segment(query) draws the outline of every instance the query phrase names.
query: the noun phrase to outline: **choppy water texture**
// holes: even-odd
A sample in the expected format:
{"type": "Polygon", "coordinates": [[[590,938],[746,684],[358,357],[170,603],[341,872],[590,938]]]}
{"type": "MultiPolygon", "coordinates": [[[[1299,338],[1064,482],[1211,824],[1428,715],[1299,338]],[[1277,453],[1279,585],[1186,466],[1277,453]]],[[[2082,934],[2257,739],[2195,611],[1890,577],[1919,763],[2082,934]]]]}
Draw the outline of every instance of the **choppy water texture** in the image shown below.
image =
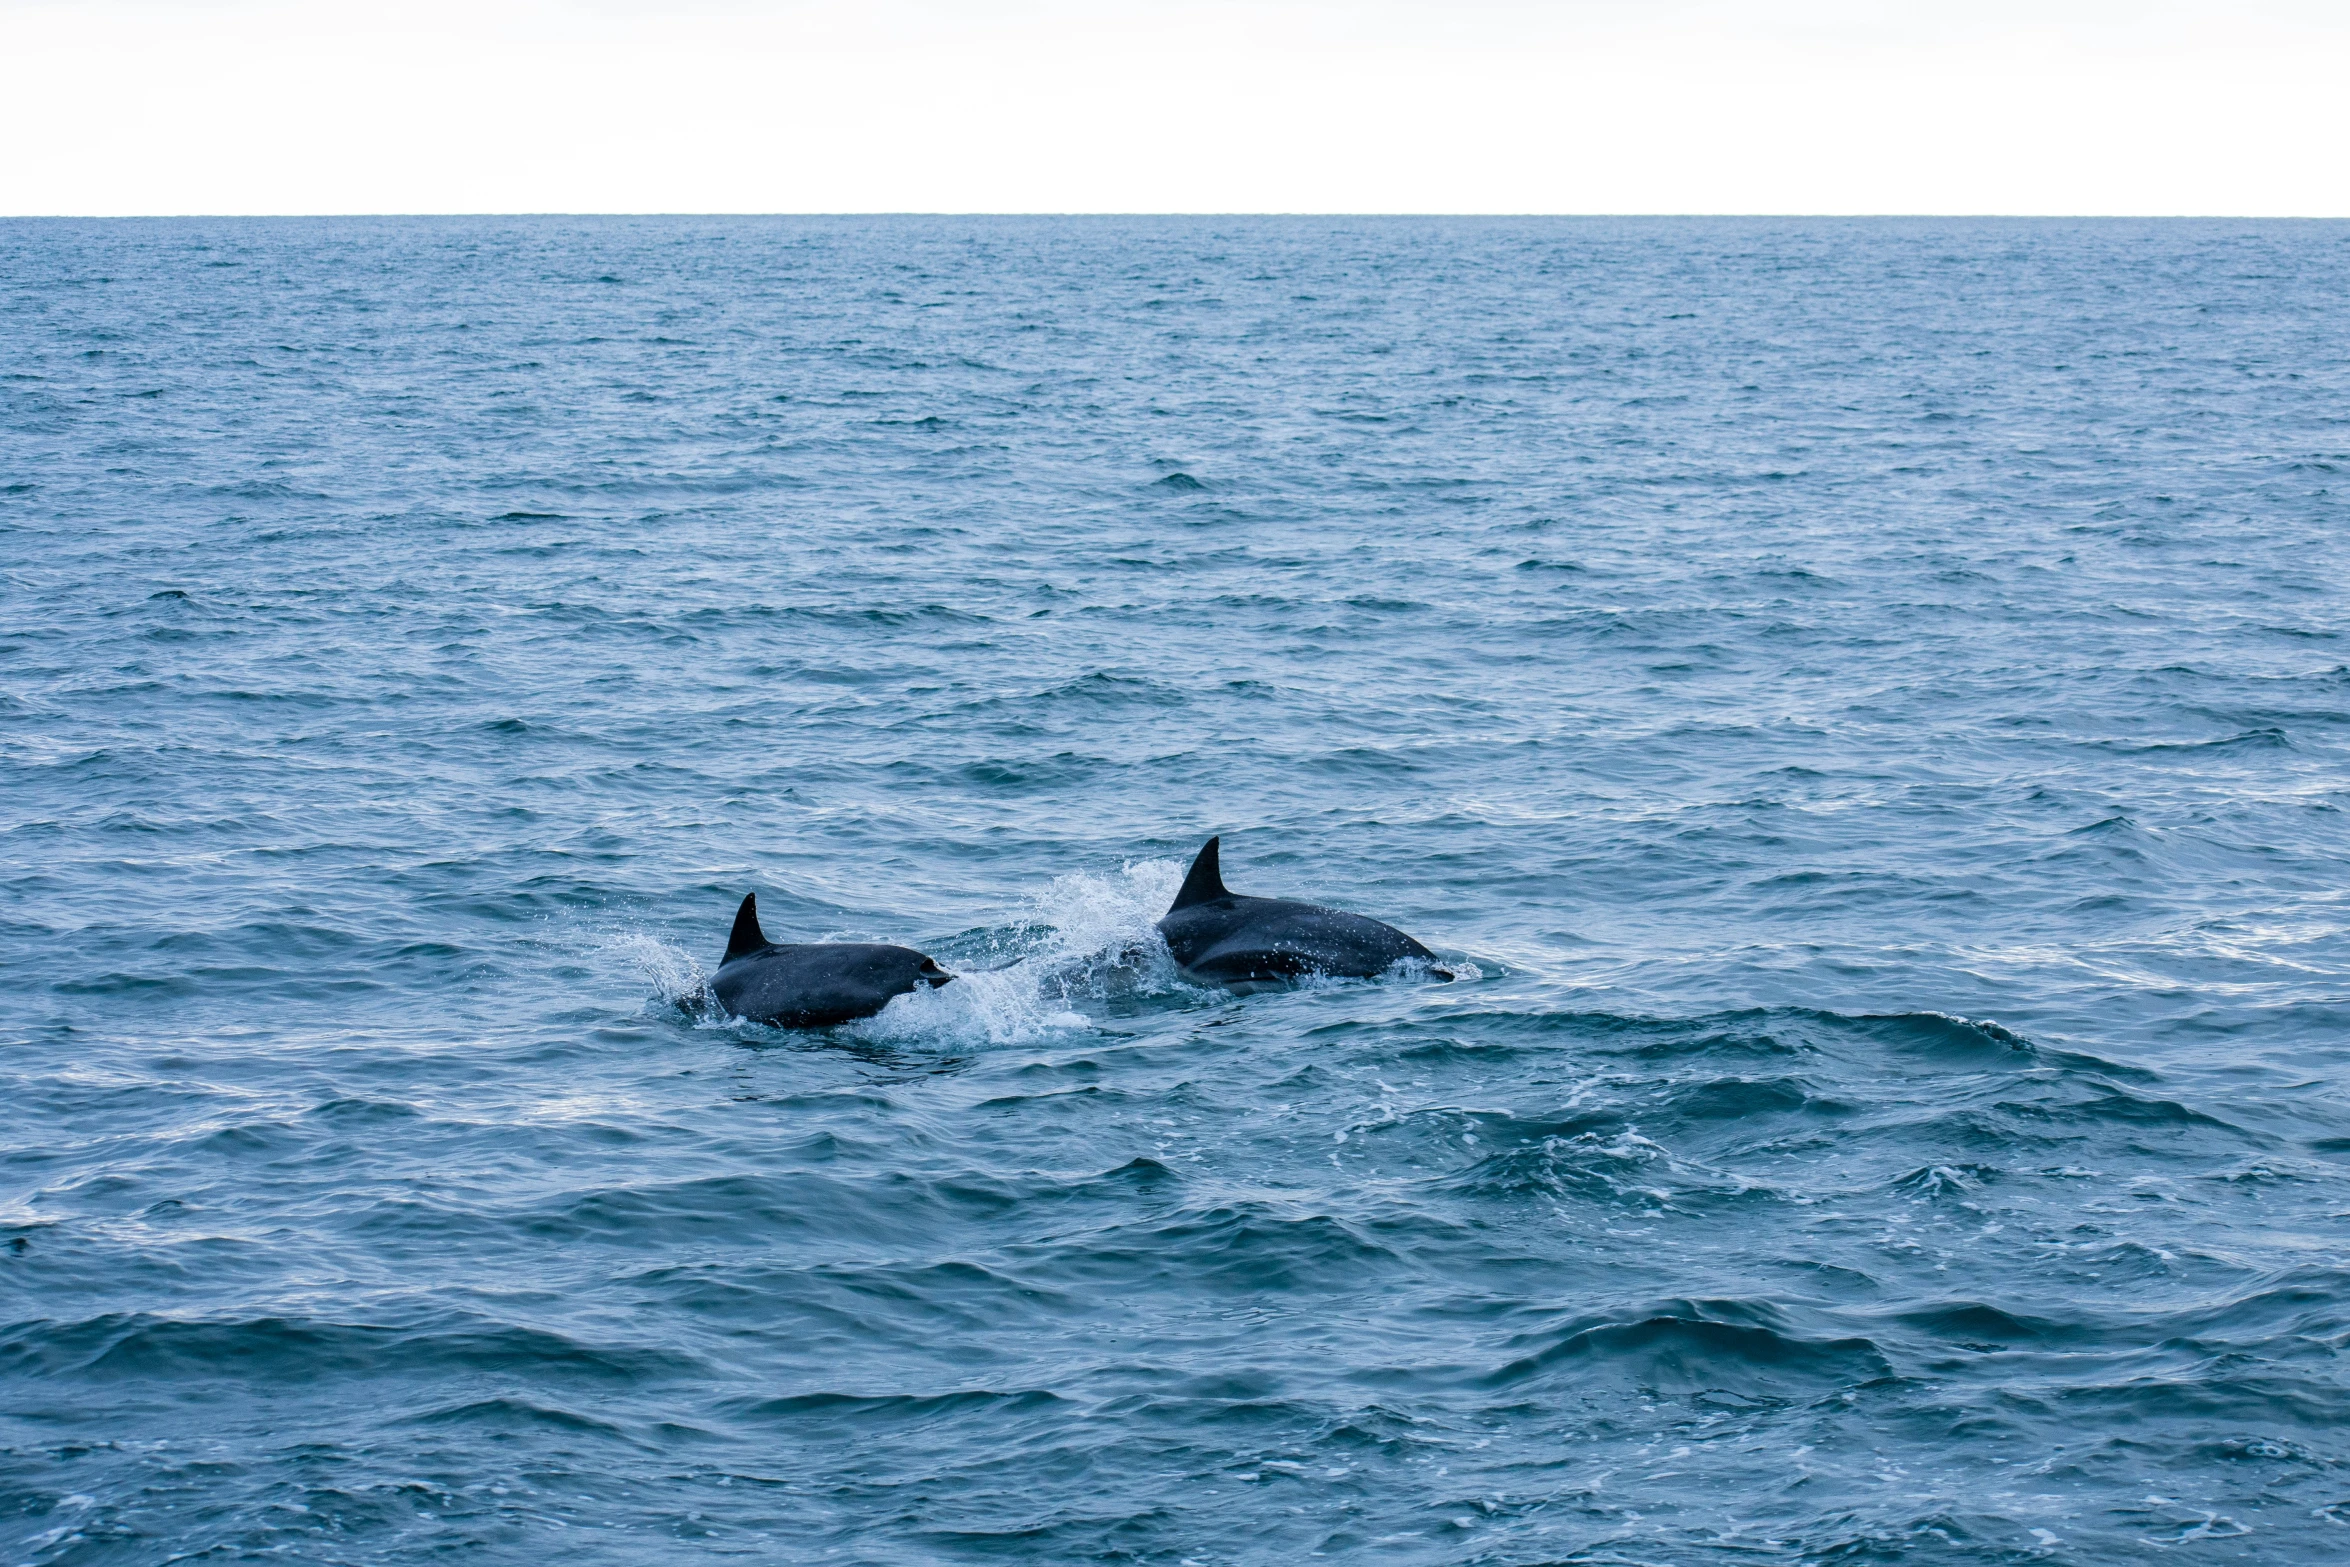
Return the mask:
{"type": "Polygon", "coordinates": [[[989,221],[45,222],[0,224],[0,995],[0,1561],[1270,1563],[2308,1561],[2350,1552],[2350,939],[2346,934],[2350,227],[2182,223],[989,221]],[[1399,923],[1467,976],[1230,996],[1180,984],[1150,933],[1191,850],[1218,830],[1235,890],[1318,898],[1399,923]],[[971,977],[829,1036],[724,1024],[680,1009],[752,889],[774,935],[913,942],[971,977]]]}

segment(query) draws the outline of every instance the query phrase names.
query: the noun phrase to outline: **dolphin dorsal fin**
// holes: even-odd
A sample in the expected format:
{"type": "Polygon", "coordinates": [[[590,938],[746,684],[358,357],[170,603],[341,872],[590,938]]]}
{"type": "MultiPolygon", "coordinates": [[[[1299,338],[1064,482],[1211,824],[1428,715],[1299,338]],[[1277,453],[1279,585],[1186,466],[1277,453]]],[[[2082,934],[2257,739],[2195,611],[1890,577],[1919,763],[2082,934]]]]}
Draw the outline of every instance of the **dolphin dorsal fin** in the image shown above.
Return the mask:
{"type": "Polygon", "coordinates": [[[722,963],[731,962],[740,957],[763,949],[770,944],[762,931],[757,917],[754,894],[746,894],[736,916],[722,963]]]}
{"type": "Polygon", "coordinates": [[[1211,837],[1196,857],[1169,911],[1173,913],[1193,905],[1229,896],[1220,878],[1219,837],[1211,837]]]}

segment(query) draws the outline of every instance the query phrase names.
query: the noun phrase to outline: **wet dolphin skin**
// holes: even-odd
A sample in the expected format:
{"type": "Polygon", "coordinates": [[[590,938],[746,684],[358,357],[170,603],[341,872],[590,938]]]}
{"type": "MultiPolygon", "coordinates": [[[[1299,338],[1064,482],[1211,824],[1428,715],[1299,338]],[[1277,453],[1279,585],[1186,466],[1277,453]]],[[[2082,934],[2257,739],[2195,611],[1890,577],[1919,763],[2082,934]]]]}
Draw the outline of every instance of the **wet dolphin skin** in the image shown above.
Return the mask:
{"type": "Polygon", "coordinates": [[[1228,985],[1276,982],[1316,974],[1338,977],[1374,977],[1403,959],[1432,960],[1431,950],[1399,930],[1367,917],[1299,901],[1236,895],[1224,888],[1220,875],[1220,838],[1210,838],[1198,854],[1167,915],[1157,925],[1179,966],[1192,977],[1228,985]]]}
{"type": "Polygon", "coordinates": [[[754,895],[746,895],[739,909],[726,952],[709,990],[728,1012],[754,1021],[786,1027],[823,1027],[874,1015],[896,996],[949,983],[954,978],[926,954],[903,946],[869,943],[776,944],[768,941],[759,926],[754,895]]]}

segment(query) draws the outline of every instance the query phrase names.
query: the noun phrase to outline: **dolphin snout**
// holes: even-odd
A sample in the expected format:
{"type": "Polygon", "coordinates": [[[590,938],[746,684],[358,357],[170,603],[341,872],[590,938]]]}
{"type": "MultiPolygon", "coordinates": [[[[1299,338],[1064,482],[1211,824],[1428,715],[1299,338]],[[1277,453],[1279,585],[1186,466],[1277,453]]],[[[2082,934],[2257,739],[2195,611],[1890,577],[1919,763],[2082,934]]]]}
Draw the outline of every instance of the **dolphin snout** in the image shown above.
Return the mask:
{"type": "Polygon", "coordinates": [[[926,958],[918,972],[918,977],[928,988],[937,988],[953,981],[957,977],[945,970],[933,960],[926,958]]]}

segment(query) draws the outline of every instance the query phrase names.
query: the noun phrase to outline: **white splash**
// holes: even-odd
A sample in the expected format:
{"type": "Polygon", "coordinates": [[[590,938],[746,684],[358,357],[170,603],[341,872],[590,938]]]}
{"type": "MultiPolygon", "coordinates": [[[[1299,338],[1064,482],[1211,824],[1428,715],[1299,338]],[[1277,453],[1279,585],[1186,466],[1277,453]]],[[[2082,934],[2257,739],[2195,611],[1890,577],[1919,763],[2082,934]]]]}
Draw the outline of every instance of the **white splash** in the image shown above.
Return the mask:
{"type": "Polygon", "coordinates": [[[1013,1043],[1094,1026],[1075,1006],[1082,1002],[1106,1003],[1127,995],[1160,994],[1180,987],[1174,965],[1155,927],[1179,888],[1184,867],[1168,859],[1130,863],[1115,875],[1080,873],[1058,877],[1032,901],[1024,916],[989,944],[1012,960],[992,966],[941,959],[959,976],[951,985],[896,998],[878,1016],[847,1026],[858,1037],[877,1043],[1013,1043]]]}
{"type": "Polygon", "coordinates": [[[675,945],[635,931],[608,936],[603,944],[607,953],[634,968],[653,991],[655,1000],[661,1005],[694,1011],[706,1005],[706,973],[693,955],[675,945]]]}

